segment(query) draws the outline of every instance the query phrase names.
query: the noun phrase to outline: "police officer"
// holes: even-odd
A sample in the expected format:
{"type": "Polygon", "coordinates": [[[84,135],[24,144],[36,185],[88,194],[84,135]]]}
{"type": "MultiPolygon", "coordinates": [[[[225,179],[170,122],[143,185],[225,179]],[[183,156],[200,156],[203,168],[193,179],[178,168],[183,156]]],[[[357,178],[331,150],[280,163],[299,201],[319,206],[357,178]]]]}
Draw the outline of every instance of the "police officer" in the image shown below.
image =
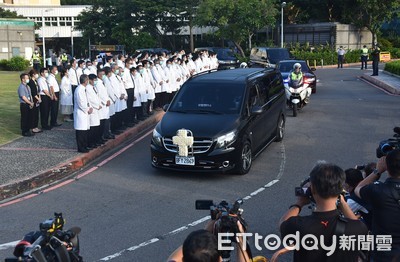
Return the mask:
{"type": "Polygon", "coordinates": [[[32,56],[33,69],[34,68],[38,73],[40,69],[40,55],[38,51],[39,50],[35,50],[35,51],[32,56]]]}
{"type": "Polygon", "coordinates": [[[339,46],[341,47],[337,50],[338,58],[338,67],[336,68],[343,68],[344,57],[346,52],[345,51],[343,48],[343,46],[339,46]]]}
{"type": "Polygon", "coordinates": [[[361,56],[361,70],[365,69],[363,68],[367,69],[368,54],[368,52],[369,54],[368,49],[366,45],[364,45],[362,50],[360,51],[362,51],[361,56]]]}
{"type": "Polygon", "coordinates": [[[373,51],[371,52],[372,58],[373,74],[370,76],[378,76],[378,68],[379,64],[380,50],[378,46],[376,44],[375,47],[373,51]]]}
{"type": "Polygon", "coordinates": [[[302,84],[303,79],[303,75],[301,69],[301,64],[299,63],[295,63],[291,72],[289,76],[289,85],[292,86],[298,86],[302,84]]]}
{"type": "Polygon", "coordinates": [[[63,67],[66,68],[67,68],[68,62],[68,57],[65,51],[61,56],[61,62],[63,67]]]}

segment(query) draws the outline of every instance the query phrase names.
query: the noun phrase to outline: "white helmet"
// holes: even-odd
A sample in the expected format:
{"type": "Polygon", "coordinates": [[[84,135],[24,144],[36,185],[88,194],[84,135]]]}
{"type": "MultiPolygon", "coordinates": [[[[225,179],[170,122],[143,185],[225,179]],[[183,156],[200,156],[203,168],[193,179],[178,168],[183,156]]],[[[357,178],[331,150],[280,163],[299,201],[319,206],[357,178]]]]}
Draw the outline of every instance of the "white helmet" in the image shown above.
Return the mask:
{"type": "Polygon", "coordinates": [[[295,63],[293,66],[293,70],[300,69],[301,69],[301,64],[299,63],[295,63]]]}
{"type": "Polygon", "coordinates": [[[240,68],[247,68],[248,66],[246,62],[242,62],[240,65],[240,68]]]}

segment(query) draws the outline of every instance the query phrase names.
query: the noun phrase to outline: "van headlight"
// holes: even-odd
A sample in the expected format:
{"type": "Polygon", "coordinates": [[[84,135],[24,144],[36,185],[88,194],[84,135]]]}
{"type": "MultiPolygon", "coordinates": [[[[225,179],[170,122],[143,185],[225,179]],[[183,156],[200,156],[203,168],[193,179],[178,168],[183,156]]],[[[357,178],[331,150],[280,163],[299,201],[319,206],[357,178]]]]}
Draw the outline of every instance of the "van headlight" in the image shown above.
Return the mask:
{"type": "Polygon", "coordinates": [[[217,141],[216,148],[223,148],[231,144],[235,141],[236,137],[236,133],[237,132],[233,131],[231,132],[230,132],[217,138],[217,141]]]}
{"type": "Polygon", "coordinates": [[[161,134],[159,134],[156,130],[155,128],[153,131],[153,135],[152,140],[154,144],[159,146],[162,147],[162,138],[161,134]]]}

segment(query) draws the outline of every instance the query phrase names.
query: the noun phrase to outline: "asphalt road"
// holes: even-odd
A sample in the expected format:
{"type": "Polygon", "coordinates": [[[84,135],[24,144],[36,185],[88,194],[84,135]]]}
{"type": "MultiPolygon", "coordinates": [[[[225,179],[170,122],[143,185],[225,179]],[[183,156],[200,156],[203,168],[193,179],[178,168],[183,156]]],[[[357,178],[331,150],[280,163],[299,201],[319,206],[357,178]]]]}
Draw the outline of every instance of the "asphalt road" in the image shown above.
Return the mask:
{"type": "MultiPolygon", "coordinates": [[[[195,199],[212,199],[218,202],[224,199],[231,202],[238,198],[246,198],[243,206],[245,218],[249,225],[249,232],[265,235],[278,232],[277,224],[280,217],[295,200],[294,189],[309,172],[317,160],[325,160],[338,164],[344,169],[375,160],[375,149],[380,141],[390,137],[394,126],[399,126],[399,116],[400,108],[399,97],[389,95],[357,78],[362,72],[358,68],[320,69],[315,72],[320,80],[317,86],[317,93],[312,95],[310,104],[298,113],[298,117],[294,118],[289,110],[286,125],[286,133],[283,142],[271,144],[253,163],[250,173],[244,176],[180,173],[159,171],[151,168],[149,146],[151,134],[142,136],[139,140],[129,143],[118,155],[106,156],[90,166],[84,176],[74,182],[12,205],[0,208],[0,260],[13,253],[7,244],[22,238],[25,233],[38,229],[39,223],[52,216],[54,212],[63,212],[67,222],[66,227],[81,226],[81,253],[85,261],[164,261],[173,250],[180,245],[190,231],[203,228],[208,211],[194,210],[195,199]]],[[[273,252],[265,249],[258,251],[252,242],[253,254],[270,257],[273,252]]],[[[290,261],[291,254],[282,257],[282,261],[290,261]]],[[[304,209],[302,215],[311,211],[304,209]]]]}

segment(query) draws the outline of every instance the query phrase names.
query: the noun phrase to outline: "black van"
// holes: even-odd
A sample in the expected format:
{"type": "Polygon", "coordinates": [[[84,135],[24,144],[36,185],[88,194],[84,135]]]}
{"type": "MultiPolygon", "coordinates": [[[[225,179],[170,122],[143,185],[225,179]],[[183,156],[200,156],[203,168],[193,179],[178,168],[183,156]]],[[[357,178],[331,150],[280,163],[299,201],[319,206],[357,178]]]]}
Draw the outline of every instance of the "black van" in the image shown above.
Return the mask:
{"type": "Polygon", "coordinates": [[[283,60],[287,60],[291,59],[291,56],[287,48],[281,48],[259,47],[255,47],[251,49],[250,58],[250,67],[275,67],[275,66],[279,61],[283,60]]]}
{"type": "Polygon", "coordinates": [[[167,110],[163,118],[154,129],[151,144],[151,162],[154,167],[175,170],[215,171],[233,171],[240,174],[245,174],[249,172],[253,159],[267,146],[273,141],[281,141],[284,135],[285,121],[285,104],[286,100],[282,77],[279,72],[271,69],[245,68],[246,69],[224,70],[213,72],[205,72],[192,78],[185,83],[175,96],[171,104],[166,106],[167,110]]]}

